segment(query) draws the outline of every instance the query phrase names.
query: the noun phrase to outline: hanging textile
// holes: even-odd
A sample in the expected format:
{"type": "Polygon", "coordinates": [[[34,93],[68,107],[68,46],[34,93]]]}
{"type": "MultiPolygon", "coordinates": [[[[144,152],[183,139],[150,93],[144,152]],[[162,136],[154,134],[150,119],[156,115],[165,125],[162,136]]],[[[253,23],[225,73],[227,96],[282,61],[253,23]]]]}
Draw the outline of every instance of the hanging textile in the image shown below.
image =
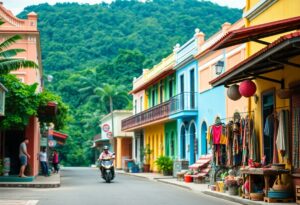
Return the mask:
{"type": "Polygon", "coordinates": [[[294,108],[293,113],[293,148],[293,162],[294,168],[300,168],[300,126],[299,128],[300,122],[300,108],[294,108]]]}
{"type": "Polygon", "coordinates": [[[227,139],[226,144],[226,148],[227,162],[227,166],[232,166],[233,161],[232,156],[233,152],[232,154],[232,149],[233,135],[233,131],[232,127],[233,123],[232,121],[230,122],[226,125],[226,137],[227,139]]]}
{"type": "Polygon", "coordinates": [[[277,141],[277,137],[279,122],[277,116],[278,118],[277,114],[274,113],[274,134],[273,149],[273,156],[272,163],[275,164],[279,163],[278,154],[277,141]]]}
{"type": "Polygon", "coordinates": [[[278,117],[279,119],[279,123],[277,137],[276,142],[277,148],[280,152],[282,156],[283,157],[287,158],[289,149],[288,142],[288,111],[286,110],[281,110],[278,117]]]}

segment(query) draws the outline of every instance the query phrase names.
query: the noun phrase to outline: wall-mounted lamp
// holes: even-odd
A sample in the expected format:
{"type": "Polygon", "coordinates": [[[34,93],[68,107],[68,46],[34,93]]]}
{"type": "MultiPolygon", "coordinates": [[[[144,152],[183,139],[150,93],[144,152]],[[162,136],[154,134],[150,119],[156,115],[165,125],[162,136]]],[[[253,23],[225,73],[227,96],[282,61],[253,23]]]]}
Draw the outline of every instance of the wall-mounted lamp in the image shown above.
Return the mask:
{"type": "Polygon", "coordinates": [[[259,98],[257,94],[256,94],[253,96],[255,104],[257,104],[259,100],[259,98]]]}
{"type": "Polygon", "coordinates": [[[219,61],[215,64],[215,71],[216,75],[220,75],[222,73],[224,66],[224,61],[221,60],[219,61]]]}

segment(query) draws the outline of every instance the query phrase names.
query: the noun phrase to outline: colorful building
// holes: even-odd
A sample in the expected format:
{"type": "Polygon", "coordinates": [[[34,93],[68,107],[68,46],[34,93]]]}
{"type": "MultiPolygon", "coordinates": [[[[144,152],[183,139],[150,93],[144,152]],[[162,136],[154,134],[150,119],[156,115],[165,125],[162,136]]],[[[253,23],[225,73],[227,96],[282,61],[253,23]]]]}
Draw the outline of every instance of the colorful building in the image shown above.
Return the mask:
{"type": "Polygon", "coordinates": [[[225,121],[233,116],[234,112],[243,112],[247,111],[247,98],[237,101],[233,101],[228,98],[226,94],[227,89],[223,86],[213,87],[208,83],[218,75],[215,72],[215,66],[218,62],[224,65],[222,72],[228,70],[243,60],[245,51],[245,44],[235,46],[221,50],[214,51],[208,50],[213,43],[221,39],[228,31],[238,29],[244,26],[243,20],[238,20],[235,24],[225,23],[222,25],[222,29],[204,42],[204,40],[199,46],[199,51],[195,57],[198,61],[199,91],[198,109],[199,113],[200,131],[200,154],[204,155],[211,152],[207,142],[207,133],[209,126],[215,123],[216,117],[219,117],[225,121]]]}
{"type": "Polygon", "coordinates": [[[110,141],[112,146],[111,151],[115,152],[116,159],[116,169],[121,169],[125,168],[125,164],[124,164],[126,159],[132,159],[132,155],[134,149],[133,138],[133,132],[125,132],[121,130],[121,121],[126,118],[132,115],[132,111],[124,110],[116,110],[101,118],[101,137],[95,140],[95,145],[99,150],[101,154],[103,145],[108,145],[108,141],[110,141]]]}
{"type": "MultiPolygon", "coordinates": [[[[4,8],[2,1],[0,4],[0,17],[4,24],[0,26],[0,41],[17,34],[23,38],[9,48],[18,48],[25,49],[26,51],[18,54],[16,57],[34,61],[40,67],[37,69],[20,69],[11,73],[14,74],[24,83],[29,84],[38,83],[37,93],[42,91],[42,71],[40,43],[40,35],[37,26],[37,13],[32,12],[27,15],[27,19],[20,19],[13,15],[12,12],[4,8]]],[[[18,154],[19,150],[19,145],[26,136],[30,141],[28,148],[28,152],[33,157],[29,160],[30,168],[30,172],[29,174],[34,176],[38,174],[39,162],[36,156],[40,149],[40,126],[37,117],[31,117],[28,125],[25,130],[18,131],[14,130],[9,130],[4,133],[0,134],[0,158],[9,157],[11,161],[11,175],[18,174],[20,165],[19,164],[18,154]]]]}
{"type": "Polygon", "coordinates": [[[135,149],[134,159],[139,163],[150,164],[150,171],[158,171],[154,161],[161,155],[167,155],[171,156],[177,154],[176,143],[176,130],[175,125],[177,121],[170,119],[170,107],[172,99],[176,91],[176,85],[173,67],[175,62],[175,58],[174,54],[171,54],[151,69],[144,69],[142,75],[133,81],[133,89],[130,94],[133,94],[134,115],[122,121],[122,131],[134,131],[135,149]],[[151,151],[149,163],[144,160],[149,157],[144,156],[144,149],[149,147],[151,151]]]}
{"type": "Polygon", "coordinates": [[[294,182],[299,185],[299,173],[300,167],[299,160],[299,124],[297,120],[299,116],[300,103],[300,97],[299,92],[300,86],[300,54],[299,50],[300,40],[300,33],[296,30],[300,28],[300,5],[297,0],[275,1],[269,1],[247,0],[244,12],[245,24],[246,28],[236,30],[229,32],[219,41],[213,47],[213,49],[219,49],[235,45],[242,43],[246,43],[246,59],[210,82],[213,86],[226,85],[230,85],[248,80],[255,82],[256,88],[256,93],[248,101],[248,108],[249,114],[253,113],[254,125],[256,131],[259,137],[260,151],[260,158],[266,157],[267,163],[285,163],[287,167],[292,170],[294,182]],[[281,123],[285,125],[278,134],[270,135],[265,130],[269,123],[267,120],[270,116],[276,118],[281,123]],[[282,118],[280,117],[289,115],[289,117],[282,118]]]}

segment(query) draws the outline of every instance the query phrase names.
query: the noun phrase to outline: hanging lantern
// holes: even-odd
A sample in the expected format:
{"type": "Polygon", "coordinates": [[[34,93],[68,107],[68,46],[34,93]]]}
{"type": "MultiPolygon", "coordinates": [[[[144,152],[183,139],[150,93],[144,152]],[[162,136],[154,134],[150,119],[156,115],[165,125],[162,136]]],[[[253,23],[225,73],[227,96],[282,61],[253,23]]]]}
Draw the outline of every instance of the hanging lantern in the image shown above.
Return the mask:
{"type": "Polygon", "coordinates": [[[240,99],[241,97],[241,95],[239,91],[239,86],[236,84],[235,84],[231,86],[227,89],[227,94],[228,98],[229,98],[234,101],[236,101],[240,99]]]}
{"type": "Polygon", "coordinates": [[[239,91],[242,96],[246,97],[250,97],[254,95],[256,91],[256,84],[250,80],[246,80],[242,82],[239,87],[239,91]]]}

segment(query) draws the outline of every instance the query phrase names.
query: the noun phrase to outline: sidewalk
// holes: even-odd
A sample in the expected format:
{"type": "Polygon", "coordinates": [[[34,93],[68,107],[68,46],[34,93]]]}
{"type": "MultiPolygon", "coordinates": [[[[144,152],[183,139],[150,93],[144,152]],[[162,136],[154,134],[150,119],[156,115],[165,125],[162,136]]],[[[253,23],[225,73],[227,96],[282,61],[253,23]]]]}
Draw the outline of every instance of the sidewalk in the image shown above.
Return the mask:
{"type": "Polygon", "coordinates": [[[0,200],[0,205],[34,205],[38,204],[38,201],[36,200],[0,200]]]}
{"type": "Polygon", "coordinates": [[[117,171],[118,174],[121,174],[131,176],[139,177],[151,180],[176,186],[187,189],[199,194],[205,194],[214,197],[246,205],[279,205],[277,204],[284,205],[296,205],[296,203],[268,203],[261,201],[253,201],[236,196],[229,195],[225,193],[222,193],[214,191],[210,191],[208,188],[208,184],[202,184],[188,183],[181,181],[177,181],[177,179],[172,177],[173,176],[164,176],[160,174],[154,173],[129,173],[122,171],[117,171]]]}
{"type": "MultiPolygon", "coordinates": [[[[0,182],[0,187],[17,187],[36,188],[55,188],[60,187],[60,174],[52,174],[52,175],[48,177],[40,176],[35,177],[33,181],[26,182],[0,182]]],[[[1,205],[1,202],[0,204],[1,205]]]]}

